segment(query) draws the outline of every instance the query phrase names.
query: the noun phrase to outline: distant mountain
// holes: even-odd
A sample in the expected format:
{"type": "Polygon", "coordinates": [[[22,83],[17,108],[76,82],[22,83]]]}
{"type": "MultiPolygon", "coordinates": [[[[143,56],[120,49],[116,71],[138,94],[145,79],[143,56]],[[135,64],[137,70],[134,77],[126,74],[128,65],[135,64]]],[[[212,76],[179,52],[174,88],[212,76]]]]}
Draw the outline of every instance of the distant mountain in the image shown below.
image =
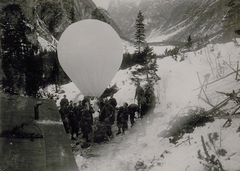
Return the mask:
{"type": "Polygon", "coordinates": [[[225,0],[163,0],[111,0],[108,9],[108,11],[112,18],[120,28],[123,34],[133,40],[135,32],[135,20],[140,9],[143,14],[145,19],[144,21],[146,32],[146,38],[148,42],[161,42],[163,41],[172,43],[185,42],[187,41],[187,37],[191,34],[192,39],[196,41],[200,40],[206,37],[211,40],[217,40],[222,39],[227,37],[230,38],[234,36],[234,30],[230,30],[230,32],[226,32],[226,28],[224,28],[225,17],[229,9],[225,0]]]}
{"type": "MultiPolygon", "coordinates": [[[[135,21],[139,10],[141,10],[145,18],[146,37],[148,42],[156,43],[165,41],[166,42],[173,45],[177,45],[186,41],[190,34],[194,42],[207,37],[210,39],[215,40],[221,38],[225,35],[229,38],[229,33],[235,36],[234,29],[228,29],[229,32],[226,32],[226,28],[223,27],[226,14],[229,10],[227,6],[226,0],[158,0],[110,0],[108,10],[101,8],[98,9],[92,0],[60,0],[56,1],[48,0],[2,0],[0,4],[0,19],[3,19],[2,9],[11,4],[19,4],[26,19],[26,26],[31,30],[26,33],[29,40],[34,44],[38,44],[47,50],[56,49],[57,41],[60,37],[63,31],[72,23],[80,20],[94,18],[103,18],[108,23],[117,31],[121,38],[129,41],[133,41],[135,32],[135,21]],[[95,13],[97,9],[101,13],[95,13]],[[93,17],[94,13],[98,15],[93,17]]],[[[238,0],[229,0],[231,5],[235,3],[238,0]]],[[[0,30],[0,37],[2,34],[2,30],[4,26],[0,30]]]]}
{"type": "Polygon", "coordinates": [[[121,30],[114,20],[112,18],[108,12],[108,11],[102,8],[99,8],[99,10],[101,14],[102,15],[103,15],[108,24],[109,23],[113,28],[119,35],[122,39],[128,39],[126,38],[125,37],[121,30]]]}
{"type": "MultiPolygon", "coordinates": [[[[78,21],[85,19],[89,19],[94,18],[93,15],[94,11],[98,10],[98,9],[92,0],[60,0],[56,1],[48,0],[41,1],[43,0],[2,0],[0,4],[0,20],[4,19],[4,15],[12,15],[10,14],[4,14],[3,9],[9,5],[14,4],[19,5],[22,11],[22,15],[24,15],[26,19],[25,23],[29,30],[26,34],[28,40],[34,44],[38,44],[42,48],[48,50],[55,50],[57,45],[57,41],[60,37],[63,31],[71,24],[78,21]]],[[[103,9],[99,9],[101,15],[102,15],[106,18],[106,22],[111,24],[116,31],[121,35],[121,32],[119,28],[114,22],[111,18],[107,11],[103,9]]],[[[4,27],[2,24],[0,31],[0,38],[4,27]]]]}

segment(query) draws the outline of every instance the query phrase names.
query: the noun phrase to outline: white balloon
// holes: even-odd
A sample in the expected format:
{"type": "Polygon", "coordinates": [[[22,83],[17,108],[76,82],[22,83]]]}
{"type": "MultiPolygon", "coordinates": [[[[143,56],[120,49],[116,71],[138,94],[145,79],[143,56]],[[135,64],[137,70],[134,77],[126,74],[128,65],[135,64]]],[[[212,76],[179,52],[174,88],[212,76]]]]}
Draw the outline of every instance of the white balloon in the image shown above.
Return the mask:
{"type": "Polygon", "coordinates": [[[94,96],[99,97],[104,91],[110,83],[113,78],[120,67],[122,60],[123,54],[123,50],[121,38],[109,24],[99,21],[100,20],[87,19],[72,24],[68,27],[66,29],[61,36],[57,46],[58,56],[59,62],[63,69],[69,77],[76,85],[83,95],[88,96],[94,96]]]}

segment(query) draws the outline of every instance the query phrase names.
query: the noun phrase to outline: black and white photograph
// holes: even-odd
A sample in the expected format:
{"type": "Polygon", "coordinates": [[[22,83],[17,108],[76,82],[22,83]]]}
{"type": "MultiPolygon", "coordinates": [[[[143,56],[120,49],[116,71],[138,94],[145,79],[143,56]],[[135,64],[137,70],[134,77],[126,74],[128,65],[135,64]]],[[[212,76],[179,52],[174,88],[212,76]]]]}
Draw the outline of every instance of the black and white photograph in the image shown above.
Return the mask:
{"type": "Polygon", "coordinates": [[[1,0],[0,5],[0,171],[240,171],[240,21],[240,0],[1,0]]]}

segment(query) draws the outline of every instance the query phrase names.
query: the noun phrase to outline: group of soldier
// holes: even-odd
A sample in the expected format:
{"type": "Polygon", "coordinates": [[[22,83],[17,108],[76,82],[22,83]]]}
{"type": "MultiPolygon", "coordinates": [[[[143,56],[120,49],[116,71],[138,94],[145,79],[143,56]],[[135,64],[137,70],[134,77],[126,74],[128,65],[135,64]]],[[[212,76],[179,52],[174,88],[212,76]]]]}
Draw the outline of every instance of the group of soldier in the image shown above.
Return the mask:
{"type": "Polygon", "coordinates": [[[112,127],[116,120],[116,124],[118,129],[116,135],[124,134],[126,129],[128,129],[128,120],[130,117],[131,128],[135,122],[135,118],[142,118],[144,114],[145,114],[154,107],[155,102],[154,97],[155,97],[153,91],[147,86],[145,90],[138,84],[136,91],[135,97],[137,100],[138,104],[133,104],[135,103],[129,105],[125,102],[121,107],[117,107],[117,103],[116,99],[112,97],[109,99],[98,99],[97,105],[99,109],[98,111],[99,115],[97,119],[93,119],[94,110],[90,103],[90,98],[86,96],[83,100],[73,104],[73,102],[68,100],[65,94],[60,103],[60,110],[59,110],[66,132],[67,133],[71,133],[71,139],[76,139],[82,132],[82,137],[86,139],[86,143],[90,141],[89,137],[89,133],[94,132],[93,141],[96,142],[101,142],[107,140],[113,136],[112,127]],[[96,127],[93,130],[93,124],[96,127]]]}
{"type": "Polygon", "coordinates": [[[62,100],[61,98],[60,104],[60,108],[59,113],[61,114],[61,118],[63,122],[66,133],[71,133],[71,139],[76,139],[74,136],[78,137],[80,128],[83,135],[83,138],[86,138],[86,141],[89,141],[88,133],[92,132],[93,116],[94,111],[92,107],[91,107],[89,103],[89,99],[84,99],[77,104],[77,103],[72,104],[74,103],[71,101],[69,102],[65,94],[62,100]]]}

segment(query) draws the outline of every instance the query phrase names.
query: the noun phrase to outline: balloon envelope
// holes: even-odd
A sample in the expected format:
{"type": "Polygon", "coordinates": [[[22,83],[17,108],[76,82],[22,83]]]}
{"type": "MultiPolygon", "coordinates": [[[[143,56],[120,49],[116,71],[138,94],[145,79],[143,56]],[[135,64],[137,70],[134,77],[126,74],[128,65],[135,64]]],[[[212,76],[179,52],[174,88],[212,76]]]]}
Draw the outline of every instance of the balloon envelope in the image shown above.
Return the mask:
{"type": "Polygon", "coordinates": [[[120,67],[122,61],[123,53],[122,42],[119,36],[115,31],[109,24],[96,20],[91,19],[87,19],[72,24],[68,27],[66,29],[61,36],[57,47],[58,55],[59,62],[63,69],[69,77],[79,89],[83,95],[88,96],[94,96],[99,97],[104,91],[110,83],[113,78],[120,67]]]}

